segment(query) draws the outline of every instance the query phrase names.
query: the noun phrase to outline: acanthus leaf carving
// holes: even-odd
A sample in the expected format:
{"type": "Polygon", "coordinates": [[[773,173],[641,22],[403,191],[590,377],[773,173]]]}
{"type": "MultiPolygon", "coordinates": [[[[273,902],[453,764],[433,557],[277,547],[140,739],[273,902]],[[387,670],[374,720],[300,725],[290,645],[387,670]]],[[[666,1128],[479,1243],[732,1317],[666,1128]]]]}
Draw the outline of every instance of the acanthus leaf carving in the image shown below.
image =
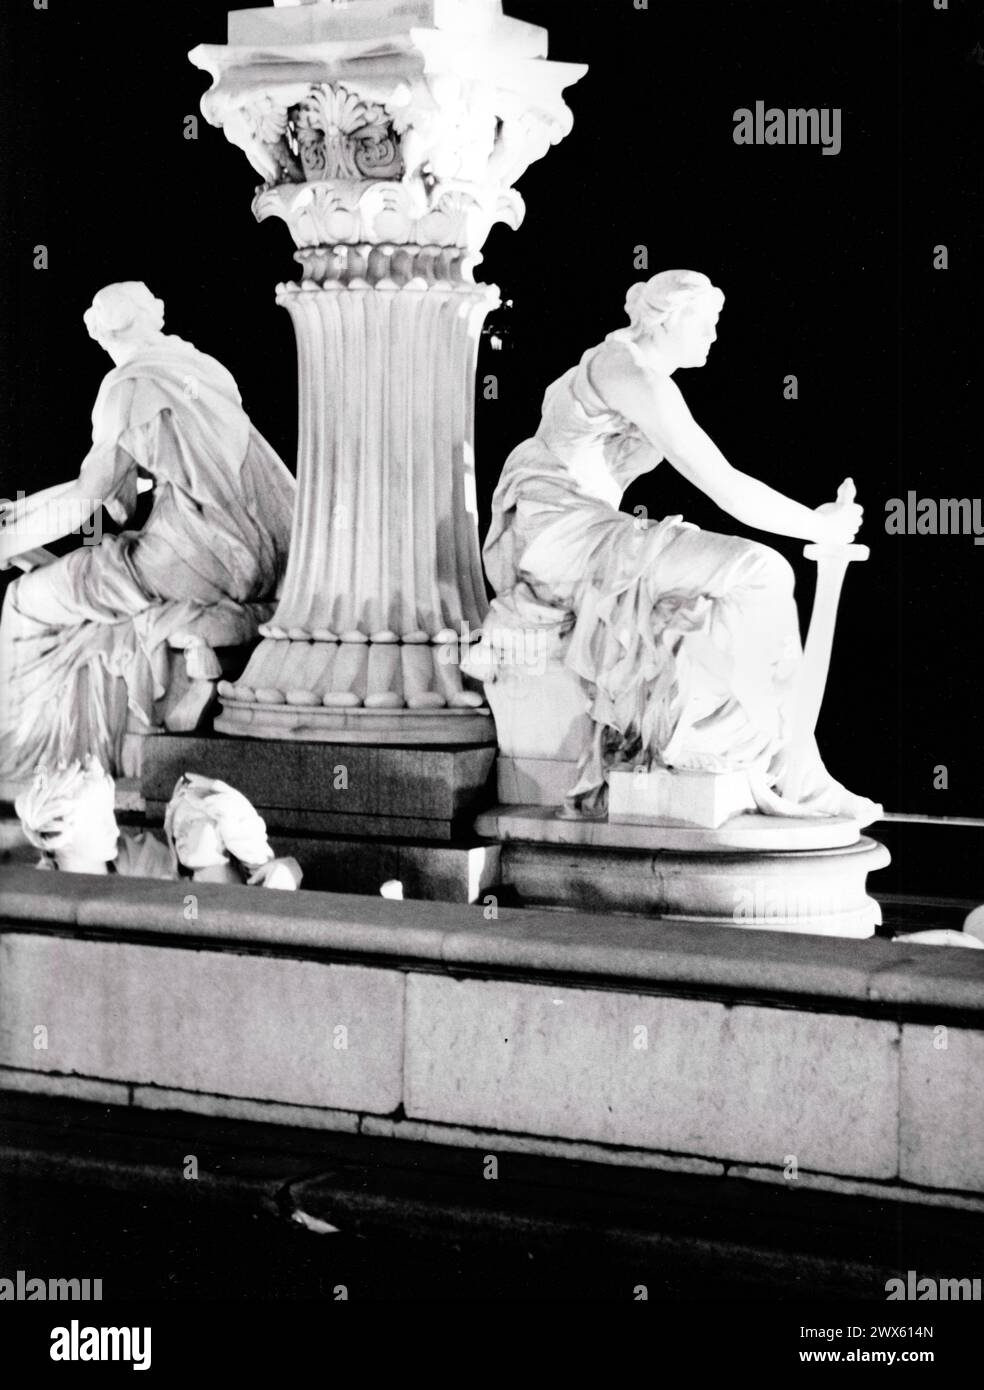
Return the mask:
{"type": "Polygon", "coordinates": [[[284,95],[273,96],[267,93],[258,93],[248,100],[226,105],[219,118],[228,139],[245,153],[251,165],[262,177],[266,186],[303,180],[303,172],[289,139],[287,109],[284,95]]]}
{"type": "Polygon", "coordinates": [[[330,246],[391,243],[450,247],[477,252],[482,247],[492,225],[499,220],[518,227],[524,211],[521,197],[513,190],[502,191],[497,185],[452,184],[439,186],[432,201],[422,204],[414,185],[403,181],[337,179],[298,184],[283,184],[261,190],[254,203],[254,213],[259,221],[274,216],[287,222],[296,245],[302,249],[330,246]]]}
{"type": "Polygon", "coordinates": [[[335,179],[392,179],[401,177],[403,166],[399,143],[391,120],[384,107],[365,100],[340,84],[323,83],[313,87],[305,98],[287,113],[287,127],[295,139],[305,179],[310,182],[335,179]]]}
{"type": "Polygon", "coordinates": [[[523,200],[512,187],[529,166],[569,132],[573,118],[560,93],[546,86],[534,93],[442,73],[424,73],[362,93],[338,81],[282,85],[251,94],[205,99],[203,110],[246,155],[265,181],[253,207],[257,217],[280,216],[288,223],[298,247],[366,240],[453,245],[478,250],[495,221],[518,227],[524,212],[523,200]]]}

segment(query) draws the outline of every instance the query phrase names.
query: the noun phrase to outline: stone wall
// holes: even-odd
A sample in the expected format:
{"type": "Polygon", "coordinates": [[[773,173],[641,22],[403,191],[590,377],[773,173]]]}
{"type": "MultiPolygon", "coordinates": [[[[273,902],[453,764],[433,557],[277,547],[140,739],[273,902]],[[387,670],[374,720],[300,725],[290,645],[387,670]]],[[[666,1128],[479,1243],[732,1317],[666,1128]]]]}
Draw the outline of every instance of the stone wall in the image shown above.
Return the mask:
{"type": "Polygon", "coordinates": [[[611,915],[458,905],[52,874],[8,869],[0,902],[0,1087],[136,1106],[590,1159],[700,1173],[742,1177],[984,1209],[984,960],[975,952],[678,924],[611,915]]]}

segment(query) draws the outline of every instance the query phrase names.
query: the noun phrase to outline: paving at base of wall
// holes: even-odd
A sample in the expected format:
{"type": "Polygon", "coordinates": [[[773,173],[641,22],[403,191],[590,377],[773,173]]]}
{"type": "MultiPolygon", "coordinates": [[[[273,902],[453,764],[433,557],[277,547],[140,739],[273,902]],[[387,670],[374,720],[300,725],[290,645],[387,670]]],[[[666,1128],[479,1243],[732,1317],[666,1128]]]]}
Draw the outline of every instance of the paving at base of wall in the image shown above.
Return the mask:
{"type": "Polygon", "coordinates": [[[585,1298],[624,1301],[642,1298],[732,1299],[847,1298],[884,1302],[889,1280],[908,1270],[967,1272],[976,1269],[984,1224],[981,1211],[887,1201],[881,1192],[833,1192],[736,1173],[724,1178],[622,1155],[618,1166],[563,1144],[550,1154],[527,1150],[515,1137],[457,1133],[435,1125],[399,1136],[282,1125],[265,1106],[250,1121],[171,1109],[181,1098],[160,1096],[161,1110],[8,1092],[0,1095],[0,1195],[5,1207],[5,1247],[12,1268],[61,1267],[69,1230],[74,1268],[99,1269],[107,1296],[190,1298],[306,1298],[585,1298]]]}

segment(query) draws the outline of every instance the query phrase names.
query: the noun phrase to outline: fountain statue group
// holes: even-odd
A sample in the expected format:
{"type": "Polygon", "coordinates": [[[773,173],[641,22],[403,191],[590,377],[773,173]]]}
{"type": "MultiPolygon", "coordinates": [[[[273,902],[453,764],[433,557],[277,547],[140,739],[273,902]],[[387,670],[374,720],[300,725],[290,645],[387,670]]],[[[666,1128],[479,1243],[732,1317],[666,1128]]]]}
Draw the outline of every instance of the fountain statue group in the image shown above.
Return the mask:
{"type": "MultiPolygon", "coordinates": [[[[796,729],[802,658],[791,566],[775,551],[754,541],[702,531],[677,515],[643,523],[618,509],[627,484],[665,460],[742,525],[835,548],[851,546],[863,516],[847,485],[835,501],[812,510],[732,466],[692,417],[673,374],[706,363],[725,296],[701,273],[668,270],[628,290],[628,326],[611,333],[547,390],[538,432],[509,455],[496,490],[483,559],[495,597],[481,639],[462,667],[493,688],[508,633],[548,633],[563,668],[581,684],[588,723],[563,811],[572,816],[602,816],[612,771],[628,768],[745,774],[759,812],[780,816],[847,816],[863,826],[879,816],[880,807],[845,790],[826,773],[809,730],[796,729]]],[[[286,564],[294,497],[293,477],[248,419],[232,377],[216,360],[163,330],[163,306],[141,282],[101,289],[84,319],[89,332],[114,360],[93,410],[93,443],[75,479],[7,506],[0,538],[0,563],[28,571],[8,585],[0,628],[3,698],[0,728],[0,776],[8,782],[62,769],[62,800],[89,785],[78,768],[90,760],[119,776],[127,730],[155,727],[174,676],[173,649],[185,649],[184,727],[193,727],[214,691],[215,670],[195,671],[191,655],[250,642],[276,594],[286,564]],[[74,526],[101,506],[124,528],[144,487],[153,489],[145,524],[55,557],[43,547],[63,534],[70,501],[74,526]]]]}

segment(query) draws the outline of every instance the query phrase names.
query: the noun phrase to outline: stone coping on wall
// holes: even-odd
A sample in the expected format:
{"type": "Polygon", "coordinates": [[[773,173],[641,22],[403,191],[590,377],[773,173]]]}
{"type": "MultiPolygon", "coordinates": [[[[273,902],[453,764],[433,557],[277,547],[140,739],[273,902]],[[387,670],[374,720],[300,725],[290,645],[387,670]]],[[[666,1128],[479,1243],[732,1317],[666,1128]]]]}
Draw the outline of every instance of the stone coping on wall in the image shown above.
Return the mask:
{"type": "Polygon", "coordinates": [[[861,941],[564,910],[512,909],[489,902],[476,906],[313,892],[286,893],[217,885],[40,872],[34,868],[7,867],[0,882],[0,919],[5,929],[149,941],[167,939],[168,945],[344,960],[475,977],[583,981],[597,988],[768,1002],[800,1007],[813,1001],[825,1011],[949,1023],[976,1028],[984,1026],[984,953],[875,939],[861,941]]]}

